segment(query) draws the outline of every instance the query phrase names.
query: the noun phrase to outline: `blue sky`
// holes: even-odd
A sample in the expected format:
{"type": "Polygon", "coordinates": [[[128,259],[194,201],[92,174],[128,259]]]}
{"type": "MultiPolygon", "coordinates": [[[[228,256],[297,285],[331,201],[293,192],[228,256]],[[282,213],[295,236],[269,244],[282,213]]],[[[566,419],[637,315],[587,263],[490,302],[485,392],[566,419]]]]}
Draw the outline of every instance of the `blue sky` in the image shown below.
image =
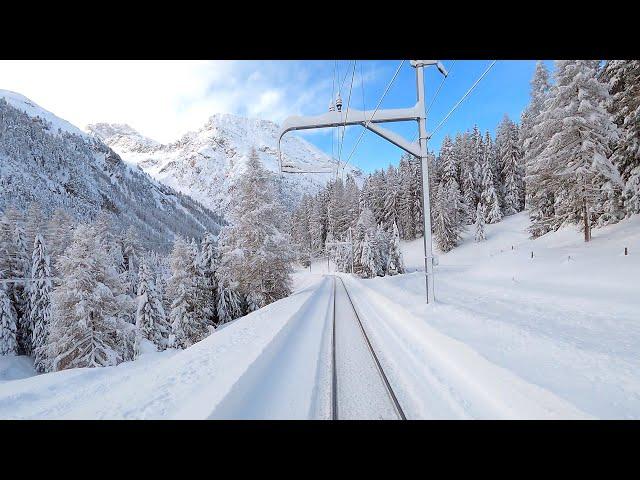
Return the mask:
{"type": "MultiPolygon", "coordinates": [[[[529,100],[530,81],[535,67],[535,61],[505,61],[497,62],[489,72],[434,136],[429,143],[429,148],[437,151],[445,135],[469,129],[476,123],[482,131],[488,130],[494,135],[495,129],[506,112],[516,122],[529,100]]],[[[443,64],[451,71],[429,112],[427,131],[432,130],[485,70],[492,61],[470,60],[443,60],[443,64]]],[[[385,167],[390,163],[397,163],[402,151],[371,132],[367,132],[353,155],[351,162],[366,171],[385,167]]],[[[400,61],[363,61],[364,90],[365,108],[374,108],[400,61]]],[[[406,61],[393,86],[385,98],[380,108],[412,106],[416,99],[415,71],[406,61]]],[[[442,78],[437,69],[429,67],[425,76],[427,105],[431,103],[442,78]]],[[[331,133],[317,134],[305,134],[305,138],[326,152],[331,153],[331,133]]],[[[350,127],[345,132],[342,159],[348,157],[362,127],[350,127]]],[[[412,122],[404,124],[387,124],[386,127],[401,133],[408,139],[412,139],[418,130],[416,124],[412,122]]],[[[348,96],[351,62],[339,61],[340,75],[349,74],[342,93],[344,105],[348,96]]],[[[355,108],[362,109],[362,87],[357,76],[351,97],[355,108]]],[[[332,78],[334,62],[321,62],[326,75],[332,78]]],[[[552,70],[552,61],[546,63],[552,70]]],[[[360,66],[356,65],[356,72],[359,73],[360,66]]]]}
{"type": "MultiPolygon", "coordinates": [[[[164,143],[175,141],[187,132],[201,128],[214,113],[228,113],[280,122],[290,115],[314,115],[326,112],[331,94],[335,60],[317,61],[47,61],[0,61],[0,88],[21,93],[44,108],[82,128],[91,122],[127,123],[144,135],[164,143]]],[[[505,112],[516,121],[529,99],[529,85],[536,61],[505,61],[498,62],[430,142],[430,149],[437,150],[445,134],[470,129],[477,123],[481,130],[494,131],[505,112]]],[[[428,130],[436,125],[492,61],[441,60],[451,72],[429,114],[428,130]]],[[[352,103],[355,108],[362,109],[362,85],[360,71],[364,80],[364,101],[366,109],[374,108],[400,61],[358,61],[352,94],[352,103]]],[[[352,163],[368,172],[398,162],[402,151],[367,130],[352,159],[352,163]]],[[[380,108],[411,107],[415,102],[415,70],[406,62],[380,108]]],[[[326,152],[331,153],[331,129],[299,133],[326,152]]],[[[431,66],[426,73],[427,105],[431,102],[442,76],[431,66]]],[[[346,79],[342,91],[343,102],[347,103],[351,61],[342,59],[338,64],[338,76],[346,79]]],[[[356,126],[346,129],[342,158],[347,158],[362,127],[356,126]]],[[[417,127],[414,122],[406,124],[387,124],[388,128],[399,132],[409,139],[414,138],[417,127]]]]}

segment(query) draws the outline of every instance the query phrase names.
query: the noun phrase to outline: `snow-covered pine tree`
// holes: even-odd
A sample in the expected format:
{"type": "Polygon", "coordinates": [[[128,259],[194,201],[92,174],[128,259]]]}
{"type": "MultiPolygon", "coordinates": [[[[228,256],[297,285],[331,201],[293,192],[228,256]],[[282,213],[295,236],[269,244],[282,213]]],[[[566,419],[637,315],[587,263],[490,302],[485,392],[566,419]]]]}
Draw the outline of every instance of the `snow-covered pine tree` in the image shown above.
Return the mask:
{"type": "Polygon", "coordinates": [[[348,173],[345,182],[345,193],[347,206],[348,220],[349,218],[348,227],[354,228],[360,213],[359,203],[360,191],[353,176],[348,173]]]}
{"type": "Polygon", "coordinates": [[[256,153],[253,149],[248,158],[245,170],[238,181],[237,187],[232,193],[232,209],[230,213],[231,225],[224,227],[224,242],[220,242],[220,249],[222,256],[231,256],[227,264],[231,266],[231,272],[247,302],[247,310],[253,311],[290,294],[290,278],[291,264],[294,259],[290,246],[291,239],[282,223],[282,209],[275,194],[271,173],[265,170],[256,153]]]}
{"type": "Polygon", "coordinates": [[[216,272],[217,290],[218,294],[217,299],[216,311],[218,320],[218,325],[224,324],[244,315],[244,307],[242,297],[238,291],[238,284],[233,278],[225,262],[229,261],[228,257],[223,259],[221,264],[216,272]]]}
{"type": "Polygon", "coordinates": [[[449,198],[454,194],[442,181],[438,187],[433,209],[434,213],[433,225],[435,241],[441,251],[447,252],[459,244],[461,239],[460,234],[460,226],[457,222],[457,217],[455,208],[449,198]]]}
{"type": "Polygon", "coordinates": [[[403,154],[400,159],[399,168],[399,189],[400,191],[398,199],[398,227],[401,238],[411,240],[415,238],[415,230],[412,198],[411,193],[411,188],[413,171],[412,171],[409,154],[403,154]]]}
{"type": "Polygon", "coordinates": [[[291,232],[292,242],[294,245],[298,256],[297,261],[304,267],[309,267],[313,253],[310,225],[310,219],[312,214],[313,204],[313,199],[310,195],[306,194],[302,198],[300,204],[293,215],[292,221],[291,232]]]}
{"type": "Polygon", "coordinates": [[[216,293],[216,284],[215,273],[218,267],[220,259],[215,237],[210,232],[205,232],[198,257],[198,269],[200,273],[199,291],[199,301],[202,313],[206,318],[207,323],[214,326],[218,324],[216,309],[217,300],[216,293]]]}
{"type": "Polygon", "coordinates": [[[30,322],[32,326],[31,351],[34,358],[34,367],[39,372],[49,371],[47,350],[49,330],[51,322],[51,292],[52,288],[50,260],[42,235],[38,233],[34,239],[32,257],[32,274],[33,280],[30,284],[30,294],[29,298],[30,304],[30,322]]]}
{"type": "Polygon", "coordinates": [[[415,228],[415,236],[418,237],[423,235],[424,229],[424,213],[422,197],[422,167],[421,160],[414,157],[410,157],[411,166],[412,170],[410,192],[413,216],[412,221],[415,228]]]}
{"type": "Polygon", "coordinates": [[[118,239],[118,241],[122,254],[122,263],[119,267],[119,270],[123,276],[125,281],[128,286],[128,293],[134,297],[136,294],[138,283],[137,275],[139,266],[138,263],[138,257],[142,249],[139,237],[136,230],[133,226],[129,226],[118,239]]]}
{"type": "Polygon", "coordinates": [[[390,231],[388,234],[382,224],[378,224],[375,235],[375,250],[377,270],[377,275],[382,276],[386,275],[386,268],[388,264],[389,242],[390,231]]]}
{"type": "Polygon", "coordinates": [[[483,210],[483,204],[480,202],[477,207],[475,225],[475,238],[474,236],[476,242],[480,242],[486,240],[485,225],[485,213],[483,210]]]}
{"type": "Polygon", "coordinates": [[[391,231],[393,225],[397,223],[398,217],[399,195],[400,197],[399,177],[396,168],[392,165],[390,165],[386,174],[386,179],[384,203],[384,221],[383,225],[387,231],[391,231]]]}
{"type": "Polygon", "coordinates": [[[312,211],[310,218],[310,228],[312,243],[313,255],[321,255],[324,251],[324,247],[328,229],[327,213],[328,199],[326,190],[322,190],[314,197],[312,211]]]}
{"type": "Polygon", "coordinates": [[[394,223],[389,244],[389,248],[387,257],[386,274],[391,275],[401,274],[405,272],[404,264],[402,254],[400,248],[400,240],[399,231],[397,225],[394,223]]]}
{"type": "Polygon", "coordinates": [[[195,253],[191,245],[181,238],[177,238],[170,255],[171,275],[167,282],[167,294],[171,301],[169,320],[171,327],[171,333],[168,344],[171,348],[186,348],[203,339],[208,333],[205,321],[196,317],[195,310],[196,292],[196,277],[194,269],[195,253]]]}
{"type": "Polygon", "coordinates": [[[620,131],[620,137],[615,146],[612,161],[618,169],[625,184],[622,196],[625,213],[628,215],[640,213],[640,60],[609,60],[602,73],[603,80],[610,86],[611,101],[608,109],[614,115],[614,120],[620,131]]]}
{"type": "Polygon", "coordinates": [[[517,126],[509,119],[508,115],[505,114],[497,129],[496,138],[496,146],[499,166],[501,172],[503,195],[503,214],[507,216],[514,214],[522,210],[521,202],[522,194],[521,190],[522,186],[522,175],[520,161],[520,153],[518,142],[517,126]]]}
{"type": "Polygon", "coordinates": [[[354,273],[364,277],[366,274],[366,266],[362,264],[364,241],[366,233],[375,230],[375,222],[373,214],[369,208],[365,206],[362,210],[358,219],[354,233],[353,239],[354,245],[354,273]]]}
{"type": "Polygon", "coordinates": [[[535,72],[531,82],[531,100],[521,117],[520,140],[525,171],[525,202],[531,223],[529,229],[533,239],[550,231],[550,220],[555,217],[553,191],[544,186],[549,172],[543,167],[540,161],[540,154],[547,144],[552,132],[540,129],[539,125],[551,96],[551,85],[549,81],[549,74],[543,62],[539,60],[536,65],[535,72]]]}
{"type": "Polygon", "coordinates": [[[476,206],[479,200],[478,190],[479,190],[478,180],[476,176],[477,165],[469,134],[456,134],[456,139],[453,147],[454,155],[459,163],[460,167],[460,180],[462,199],[467,211],[466,219],[465,223],[470,224],[473,222],[476,206]]]}
{"type": "Polygon", "coordinates": [[[482,166],[482,192],[480,198],[480,202],[483,206],[483,210],[485,214],[485,222],[491,224],[496,223],[502,219],[502,215],[497,194],[495,190],[495,186],[491,166],[489,161],[485,161],[482,166]]]}
{"type": "Polygon", "coordinates": [[[5,288],[0,284],[0,355],[18,355],[17,329],[17,322],[16,313],[5,288]]]}
{"type": "Polygon", "coordinates": [[[375,249],[375,240],[370,237],[370,232],[366,232],[361,243],[361,255],[360,260],[361,272],[361,276],[365,278],[374,278],[377,274],[378,266],[375,249]]]}
{"type": "Polygon", "coordinates": [[[440,183],[443,184],[451,204],[452,211],[454,216],[451,221],[456,224],[460,224],[467,221],[467,207],[463,201],[459,185],[457,181],[458,174],[457,172],[456,157],[453,151],[453,144],[448,136],[444,138],[440,156],[440,183]]]}
{"type": "Polygon", "coordinates": [[[155,344],[158,350],[162,350],[166,348],[171,331],[171,327],[167,320],[161,299],[157,292],[153,273],[143,257],[139,267],[137,296],[136,301],[137,305],[136,314],[136,325],[139,335],[155,344]]]}
{"type": "Polygon", "coordinates": [[[4,213],[0,219],[0,275],[13,280],[5,285],[5,289],[16,315],[18,348],[18,354],[31,354],[31,336],[32,328],[29,320],[28,281],[23,279],[30,277],[31,268],[24,229],[24,213],[11,205],[4,213]]]}
{"type": "Polygon", "coordinates": [[[98,229],[91,225],[80,225],[75,229],[72,242],[58,260],[60,283],[52,292],[52,318],[48,339],[48,363],[53,371],[79,367],[94,367],[116,365],[125,359],[121,332],[122,324],[119,320],[123,306],[127,304],[128,296],[121,294],[126,289],[108,253],[103,248],[103,240],[98,229]]]}
{"type": "Polygon", "coordinates": [[[581,224],[585,241],[590,241],[592,224],[603,213],[614,213],[602,211],[603,201],[602,188],[608,181],[610,185],[621,185],[622,181],[617,170],[610,160],[610,143],[617,140],[617,129],[605,107],[609,101],[608,87],[597,79],[598,61],[580,60],[574,61],[565,60],[556,62],[555,76],[556,82],[555,93],[538,129],[551,134],[549,143],[541,154],[540,164],[550,172],[545,184],[555,192],[555,226],[568,223],[581,224]]]}

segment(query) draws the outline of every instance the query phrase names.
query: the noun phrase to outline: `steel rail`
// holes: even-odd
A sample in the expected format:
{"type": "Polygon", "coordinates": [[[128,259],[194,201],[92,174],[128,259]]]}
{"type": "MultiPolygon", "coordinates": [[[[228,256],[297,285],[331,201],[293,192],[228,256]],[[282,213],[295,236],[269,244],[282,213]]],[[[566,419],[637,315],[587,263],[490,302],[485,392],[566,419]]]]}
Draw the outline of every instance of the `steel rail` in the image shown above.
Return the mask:
{"type": "MultiPolygon", "coordinates": [[[[389,395],[396,411],[401,420],[406,420],[406,417],[391,386],[379,360],[374,350],[367,334],[364,328],[357,310],[342,278],[339,278],[341,282],[354,313],[361,331],[368,347],[369,351],[373,358],[379,373],[385,385],[387,392],[389,395]]],[[[335,279],[334,281],[334,326],[335,324],[335,279]]]]}
{"type": "Polygon", "coordinates": [[[334,274],[333,285],[333,314],[332,337],[332,409],[331,416],[332,420],[338,420],[337,388],[337,377],[336,354],[335,328],[336,324],[336,282],[334,274]]]}

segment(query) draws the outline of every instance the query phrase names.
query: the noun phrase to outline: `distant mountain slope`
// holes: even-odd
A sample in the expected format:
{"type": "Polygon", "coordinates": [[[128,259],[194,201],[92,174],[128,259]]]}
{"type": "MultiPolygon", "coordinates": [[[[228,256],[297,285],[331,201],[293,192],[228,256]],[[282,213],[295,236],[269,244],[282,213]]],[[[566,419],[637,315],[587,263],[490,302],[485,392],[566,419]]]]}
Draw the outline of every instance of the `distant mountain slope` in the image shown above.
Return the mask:
{"type": "Polygon", "coordinates": [[[217,232],[222,221],[220,217],[190,198],[154,180],[138,167],[128,165],[110,148],[97,138],[83,132],[68,122],[43,109],[18,93],[0,90],[0,211],[11,205],[24,209],[30,202],[37,202],[47,215],[57,208],[62,208],[79,220],[93,219],[100,210],[104,209],[114,214],[124,226],[134,225],[142,239],[151,245],[166,245],[176,234],[198,237],[206,229],[217,232]]]}
{"type": "MultiPolygon", "coordinates": [[[[127,125],[101,123],[87,126],[87,130],[115,150],[125,161],[138,165],[156,179],[198,200],[212,209],[225,211],[228,207],[230,190],[243,167],[251,148],[255,147],[262,162],[268,170],[278,174],[277,141],[279,127],[271,121],[252,119],[226,114],[215,114],[201,129],[186,134],[176,142],[164,145],[143,136],[127,125]]],[[[283,153],[289,161],[308,170],[335,170],[336,162],[308,142],[294,135],[286,135],[282,143],[283,153]]],[[[277,175],[285,202],[293,206],[304,193],[316,193],[333,175],[328,174],[301,174],[277,175]]],[[[347,171],[359,179],[363,176],[359,170],[348,166],[347,171]]]]}

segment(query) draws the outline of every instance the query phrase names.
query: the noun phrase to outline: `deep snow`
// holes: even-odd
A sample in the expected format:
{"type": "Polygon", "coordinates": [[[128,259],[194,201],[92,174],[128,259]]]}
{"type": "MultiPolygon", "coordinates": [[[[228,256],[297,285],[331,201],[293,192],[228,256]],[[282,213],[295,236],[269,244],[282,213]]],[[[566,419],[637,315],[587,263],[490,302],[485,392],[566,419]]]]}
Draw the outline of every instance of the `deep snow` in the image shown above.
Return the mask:
{"type": "MultiPolygon", "coordinates": [[[[527,217],[524,212],[487,227],[488,241],[476,245],[468,232],[461,247],[440,256],[436,272],[436,304],[425,305],[421,239],[402,245],[409,274],[365,280],[342,275],[396,395],[408,418],[640,418],[640,287],[637,280],[640,263],[640,215],[594,232],[593,242],[586,245],[573,227],[531,241],[526,234],[527,217]]],[[[101,369],[78,369],[35,376],[26,357],[0,357],[0,418],[329,418],[331,394],[330,328],[331,280],[324,276],[327,259],[317,259],[310,274],[302,267],[294,274],[295,294],[231,323],[189,349],[146,354],[136,361],[101,369]]]]}

